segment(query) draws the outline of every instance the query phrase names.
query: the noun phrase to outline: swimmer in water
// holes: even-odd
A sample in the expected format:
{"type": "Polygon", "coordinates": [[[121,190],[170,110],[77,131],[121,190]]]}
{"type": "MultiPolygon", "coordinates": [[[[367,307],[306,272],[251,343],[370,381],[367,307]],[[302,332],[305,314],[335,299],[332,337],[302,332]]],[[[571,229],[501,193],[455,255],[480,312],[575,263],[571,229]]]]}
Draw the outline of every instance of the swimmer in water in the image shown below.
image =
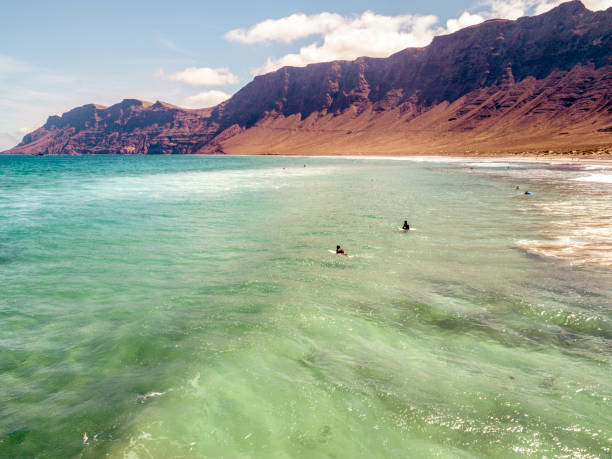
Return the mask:
{"type": "Polygon", "coordinates": [[[410,230],[410,227],[407,221],[408,220],[404,220],[404,221],[402,229],[405,230],[410,230]]]}

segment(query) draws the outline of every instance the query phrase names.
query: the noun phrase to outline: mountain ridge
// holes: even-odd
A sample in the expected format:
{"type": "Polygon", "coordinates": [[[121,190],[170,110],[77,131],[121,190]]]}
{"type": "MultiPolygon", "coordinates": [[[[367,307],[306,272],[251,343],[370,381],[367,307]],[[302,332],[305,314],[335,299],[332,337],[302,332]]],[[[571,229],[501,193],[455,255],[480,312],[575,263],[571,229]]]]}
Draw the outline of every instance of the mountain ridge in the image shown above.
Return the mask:
{"type": "Polygon", "coordinates": [[[208,109],[184,109],[161,102],[152,103],[128,99],[109,107],[85,105],[48,119],[43,127],[25,136],[20,145],[4,153],[23,154],[76,154],[99,153],[136,154],[245,153],[252,154],[417,153],[503,150],[565,146],[610,145],[610,133],[604,130],[612,124],[612,9],[592,13],[578,1],[572,1],[541,15],[515,20],[492,20],[436,38],[426,47],[405,49],[386,58],[361,57],[352,61],[336,61],[284,68],[256,77],[227,101],[208,109]]]}

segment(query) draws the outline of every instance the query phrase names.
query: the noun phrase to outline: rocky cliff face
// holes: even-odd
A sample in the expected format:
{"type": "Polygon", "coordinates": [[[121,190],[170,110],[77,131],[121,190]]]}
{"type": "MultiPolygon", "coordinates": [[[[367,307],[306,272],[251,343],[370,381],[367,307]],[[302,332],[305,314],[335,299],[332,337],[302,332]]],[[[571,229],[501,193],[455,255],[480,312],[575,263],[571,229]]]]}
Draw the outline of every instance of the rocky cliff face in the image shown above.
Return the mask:
{"type": "Polygon", "coordinates": [[[46,154],[186,154],[195,152],[213,138],[218,126],[209,120],[210,110],[187,110],[160,102],[153,104],[133,99],[126,99],[120,103],[107,107],[91,104],[76,108],[60,116],[51,116],[43,127],[25,136],[20,144],[7,153],[46,154]]]}
{"type": "Polygon", "coordinates": [[[612,10],[591,13],[577,0],[562,5],[541,16],[522,18],[516,21],[494,20],[437,38],[426,48],[407,49],[384,59],[371,58],[315,64],[302,68],[287,67],[256,78],[225,103],[207,110],[187,110],[161,103],[149,104],[130,99],[108,108],[90,105],[77,108],[59,117],[50,117],[45,126],[26,136],[21,144],[7,153],[42,153],[57,154],[86,153],[361,153],[450,151],[492,149],[501,143],[510,148],[567,144],[610,143],[610,133],[604,129],[612,123],[612,10]]]}

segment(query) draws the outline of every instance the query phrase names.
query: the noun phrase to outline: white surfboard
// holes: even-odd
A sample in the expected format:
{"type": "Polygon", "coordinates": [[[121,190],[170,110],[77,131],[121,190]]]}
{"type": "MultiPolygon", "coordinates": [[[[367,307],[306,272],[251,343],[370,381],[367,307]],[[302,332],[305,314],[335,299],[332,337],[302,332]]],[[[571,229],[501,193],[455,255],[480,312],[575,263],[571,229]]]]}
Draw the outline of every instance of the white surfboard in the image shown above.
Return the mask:
{"type": "MultiPolygon", "coordinates": [[[[339,254],[337,255],[343,255],[349,258],[353,258],[353,255],[339,254]]],[[[329,252],[333,254],[337,254],[335,250],[328,250],[329,252]]]]}

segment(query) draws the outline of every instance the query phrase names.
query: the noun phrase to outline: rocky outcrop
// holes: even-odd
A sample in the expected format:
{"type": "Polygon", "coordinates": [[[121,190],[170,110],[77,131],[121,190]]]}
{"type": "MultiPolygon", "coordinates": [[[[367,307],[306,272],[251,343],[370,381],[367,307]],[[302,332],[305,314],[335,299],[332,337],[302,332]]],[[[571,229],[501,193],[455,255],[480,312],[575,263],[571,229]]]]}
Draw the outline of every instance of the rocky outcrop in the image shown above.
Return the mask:
{"type": "Polygon", "coordinates": [[[51,116],[43,127],[25,136],[19,145],[7,153],[42,154],[189,154],[197,151],[214,137],[219,125],[210,121],[210,109],[198,110],[187,110],[161,102],[151,103],[133,99],[128,99],[109,107],[90,104],[76,108],[60,116],[51,116]]]}
{"type": "Polygon", "coordinates": [[[406,49],[387,58],[370,58],[314,64],[303,68],[287,67],[256,78],[227,101],[209,110],[187,110],[161,103],[149,104],[140,101],[128,100],[108,108],[90,105],[77,108],[59,117],[50,117],[46,125],[25,137],[19,145],[7,153],[79,154],[84,153],[382,153],[459,151],[485,149],[535,147],[539,145],[609,143],[610,135],[606,128],[612,124],[612,10],[591,13],[578,0],[564,4],[540,16],[521,18],[516,21],[493,20],[436,38],[428,47],[406,49]]]}

